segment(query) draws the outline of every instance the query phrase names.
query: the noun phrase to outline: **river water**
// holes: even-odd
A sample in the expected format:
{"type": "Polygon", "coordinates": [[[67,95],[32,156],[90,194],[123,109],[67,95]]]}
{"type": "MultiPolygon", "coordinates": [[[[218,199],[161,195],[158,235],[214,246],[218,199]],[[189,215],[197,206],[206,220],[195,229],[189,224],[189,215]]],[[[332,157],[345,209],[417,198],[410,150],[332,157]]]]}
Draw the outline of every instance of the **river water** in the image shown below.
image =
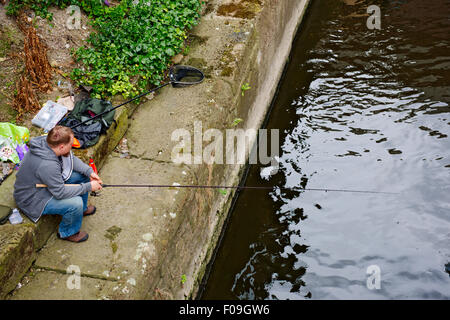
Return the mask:
{"type": "Polygon", "coordinates": [[[266,180],[260,176],[261,165],[251,165],[245,185],[275,186],[271,191],[245,190],[240,193],[213,263],[201,299],[450,299],[450,274],[445,271],[450,259],[450,44],[450,0],[392,0],[388,1],[330,0],[313,0],[293,45],[292,55],[267,124],[267,129],[280,129],[280,171],[266,180]],[[380,7],[381,29],[369,29],[367,9],[372,4],[380,7]],[[396,194],[306,191],[300,188],[327,188],[391,192],[396,194]],[[279,186],[297,189],[292,191],[280,190],[279,186]]]}

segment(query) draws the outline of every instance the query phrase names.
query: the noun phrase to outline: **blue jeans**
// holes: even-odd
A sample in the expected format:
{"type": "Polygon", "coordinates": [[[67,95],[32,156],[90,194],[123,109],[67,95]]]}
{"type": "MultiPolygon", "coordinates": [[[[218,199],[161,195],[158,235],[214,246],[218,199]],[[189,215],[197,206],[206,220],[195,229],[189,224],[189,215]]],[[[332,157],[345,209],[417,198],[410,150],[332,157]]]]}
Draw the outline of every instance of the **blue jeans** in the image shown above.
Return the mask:
{"type": "MultiPolygon", "coordinates": [[[[50,199],[43,211],[42,215],[61,215],[62,219],[59,226],[59,233],[62,238],[68,237],[80,231],[83,217],[83,212],[87,210],[88,195],[90,194],[86,193],[85,194],[71,198],[59,200],[54,198],[50,199]]],[[[89,182],[90,178],[83,175],[77,172],[73,171],[71,177],[64,183],[69,184],[77,184],[89,182]]]]}

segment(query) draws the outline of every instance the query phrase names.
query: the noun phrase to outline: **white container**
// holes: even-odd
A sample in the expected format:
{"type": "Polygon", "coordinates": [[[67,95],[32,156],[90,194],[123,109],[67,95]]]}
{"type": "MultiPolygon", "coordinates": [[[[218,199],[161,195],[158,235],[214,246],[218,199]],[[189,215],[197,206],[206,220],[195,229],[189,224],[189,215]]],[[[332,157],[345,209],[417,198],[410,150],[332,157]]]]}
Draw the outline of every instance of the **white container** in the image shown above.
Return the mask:
{"type": "Polygon", "coordinates": [[[43,128],[45,132],[50,131],[64,116],[68,111],[67,107],[49,100],[46,103],[36,116],[31,120],[32,124],[37,126],[43,128]]]}
{"type": "Polygon", "coordinates": [[[14,208],[12,213],[9,218],[9,220],[11,224],[19,224],[23,222],[23,219],[21,215],[18,210],[19,209],[14,208]]]}

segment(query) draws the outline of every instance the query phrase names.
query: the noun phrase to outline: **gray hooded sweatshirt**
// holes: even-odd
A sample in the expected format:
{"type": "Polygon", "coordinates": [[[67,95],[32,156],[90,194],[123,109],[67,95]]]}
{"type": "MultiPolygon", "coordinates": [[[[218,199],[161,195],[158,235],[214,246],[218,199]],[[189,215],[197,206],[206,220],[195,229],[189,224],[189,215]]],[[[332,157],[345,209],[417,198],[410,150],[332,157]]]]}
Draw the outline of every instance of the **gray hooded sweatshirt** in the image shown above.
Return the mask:
{"type": "MultiPolygon", "coordinates": [[[[59,158],[49,146],[46,140],[46,136],[42,136],[31,139],[29,145],[29,151],[23,159],[16,177],[16,181],[14,187],[14,198],[18,207],[34,222],[38,221],[47,203],[53,198],[58,200],[71,198],[91,191],[91,186],[90,182],[81,184],[78,186],[64,186],[64,180],[62,175],[63,169],[63,165],[59,158]],[[46,184],[48,188],[37,188],[35,184],[46,184]]],[[[89,176],[94,170],[70,152],[70,160],[71,165],[67,180],[73,171],[89,176]]]]}

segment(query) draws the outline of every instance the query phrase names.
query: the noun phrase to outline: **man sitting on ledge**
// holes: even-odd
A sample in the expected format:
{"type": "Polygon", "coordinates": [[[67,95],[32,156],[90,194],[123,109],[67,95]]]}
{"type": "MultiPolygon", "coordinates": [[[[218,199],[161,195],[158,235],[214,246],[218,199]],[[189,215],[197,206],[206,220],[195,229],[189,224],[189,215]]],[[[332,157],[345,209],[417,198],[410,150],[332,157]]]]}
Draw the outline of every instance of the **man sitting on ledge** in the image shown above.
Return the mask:
{"type": "Polygon", "coordinates": [[[96,209],[93,205],[87,205],[89,192],[100,190],[102,182],[99,176],[89,166],[73,155],[71,150],[74,139],[74,134],[70,128],[62,126],[55,126],[47,135],[34,138],[29,142],[29,151],[24,158],[17,173],[14,188],[14,198],[18,207],[35,223],[39,220],[42,215],[61,215],[62,219],[59,226],[58,238],[74,242],[81,242],[88,239],[88,234],[80,230],[83,216],[95,214],[96,209]],[[44,184],[48,187],[37,187],[36,184],[44,184]],[[75,186],[68,186],[64,184],[78,184],[75,186]]]}

